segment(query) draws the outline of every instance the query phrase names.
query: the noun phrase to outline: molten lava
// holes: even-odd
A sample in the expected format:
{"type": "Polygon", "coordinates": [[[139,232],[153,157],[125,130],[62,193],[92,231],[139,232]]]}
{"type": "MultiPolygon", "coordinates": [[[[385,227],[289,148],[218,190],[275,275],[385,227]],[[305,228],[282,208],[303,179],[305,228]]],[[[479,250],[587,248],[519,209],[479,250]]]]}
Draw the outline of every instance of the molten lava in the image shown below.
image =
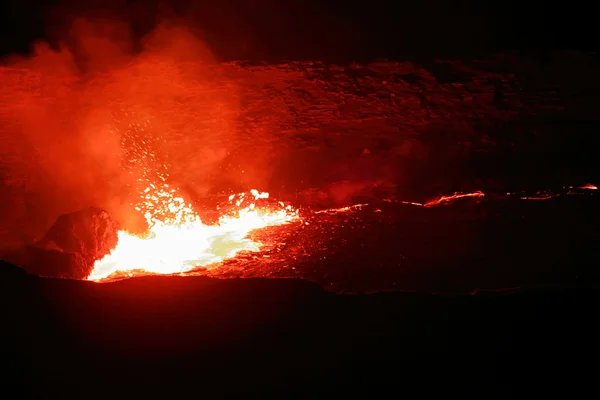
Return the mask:
{"type": "MultiPolygon", "coordinates": [[[[249,194],[243,193],[229,196],[229,202],[234,211],[221,216],[217,224],[209,225],[203,223],[190,204],[186,204],[181,196],[177,196],[177,190],[169,187],[164,176],[159,174],[160,185],[150,184],[142,191],[141,200],[136,209],[143,213],[149,225],[149,233],[143,236],[134,235],[123,231],[119,232],[119,240],[116,248],[107,256],[96,262],[93,270],[88,279],[96,280],[154,273],[159,274],[175,274],[189,271],[197,267],[212,265],[236,256],[240,251],[259,251],[262,245],[247,236],[252,231],[270,226],[281,225],[300,219],[298,210],[281,202],[260,206],[256,206],[261,202],[265,203],[269,197],[268,193],[251,190],[249,194]]],[[[420,207],[428,208],[449,204],[459,199],[482,197],[487,195],[480,191],[441,196],[423,203],[404,201],[399,203],[420,207]]],[[[346,213],[360,210],[369,205],[364,203],[337,208],[314,211],[314,214],[326,214],[346,213]]],[[[522,200],[548,200],[563,194],[549,191],[538,191],[532,196],[518,196],[522,200]]],[[[578,188],[584,190],[597,190],[597,186],[590,184],[578,188]]],[[[385,202],[394,202],[389,199],[384,199],[385,202]]],[[[565,194],[577,194],[570,191],[565,194]]],[[[374,212],[382,212],[379,208],[374,212]]]]}
{"type": "Polygon", "coordinates": [[[229,202],[237,208],[230,214],[221,216],[217,224],[211,225],[204,224],[194,210],[165,183],[161,188],[152,184],[143,192],[141,205],[136,208],[143,212],[150,227],[147,235],[139,236],[123,231],[119,232],[117,246],[111,253],[95,263],[94,268],[88,279],[99,280],[110,277],[141,275],[150,273],[161,274],[173,274],[185,272],[200,266],[214,264],[233,257],[240,251],[259,251],[261,244],[247,237],[250,231],[266,227],[284,224],[299,218],[298,211],[280,201],[276,207],[271,206],[257,207],[258,201],[268,199],[269,193],[251,190],[250,194],[243,193],[229,196],[229,202]]]}
{"type": "Polygon", "coordinates": [[[468,197],[483,197],[486,195],[480,191],[468,193],[455,193],[454,195],[446,196],[442,196],[436,199],[427,202],[423,204],[423,207],[433,207],[441,204],[446,202],[450,202],[457,199],[468,197]]]}

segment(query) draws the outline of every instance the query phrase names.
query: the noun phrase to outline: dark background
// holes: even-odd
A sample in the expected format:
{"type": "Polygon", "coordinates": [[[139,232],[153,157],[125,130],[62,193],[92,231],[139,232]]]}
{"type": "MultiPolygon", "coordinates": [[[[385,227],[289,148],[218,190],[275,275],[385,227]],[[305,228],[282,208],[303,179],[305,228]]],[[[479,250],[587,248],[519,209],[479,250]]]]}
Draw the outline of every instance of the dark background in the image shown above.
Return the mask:
{"type": "Polygon", "coordinates": [[[511,50],[536,51],[552,49],[595,50],[594,31],[595,16],[582,0],[567,2],[546,2],[539,0],[452,1],[448,0],[405,1],[381,0],[353,2],[337,0],[288,1],[280,0],[169,1],[167,5],[156,0],[144,1],[111,0],[107,1],[56,1],[10,0],[2,4],[0,54],[27,51],[31,42],[41,38],[55,41],[68,26],[73,15],[113,18],[117,16],[129,20],[136,37],[143,35],[161,18],[184,17],[199,30],[221,59],[312,59],[342,61],[381,58],[401,59],[418,56],[450,56],[511,50]]]}
{"type": "MultiPolygon", "coordinates": [[[[593,323],[599,301],[597,294],[578,292],[445,297],[416,294],[382,294],[374,296],[333,296],[305,282],[165,277],[129,280],[105,285],[27,277],[20,269],[1,265],[0,304],[12,305],[3,310],[0,334],[0,357],[9,367],[0,382],[20,385],[19,398],[91,398],[122,397],[127,388],[138,397],[157,398],[156,383],[164,385],[164,395],[199,393],[215,398],[239,398],[249,392],[280,399],[282,393],[325,393],[348,399],[362,388],[373,397],[373,390],[400,393],[438,392],[446,398],[467,398],[469,393],[484,398],[541,397],[562,387],[568,398],[580,397],[574,391],[596,388],[597,369],[592,361],[598,354],[598,332],[593,323]]],[[[594,50],[594,14],[580,1],[547,5],[540,1],[469,1],[430,0],[409,2],[373,0],[367,2],[258,0],[217,1],[163,5],[153,1],[56,4],[11,0],[1,8],[0,54],[27,52],[32,41],[43,38],[53,43],[63,36],[74,16],[127,19],[138,39],[161,18],[185,18],[201,33],[220,59],[314,59],[338,62],[384,57],[393,59],[467,55],[518,50],[530,54],[558,49],[594,50]]],[[[586,210],[563,203],[541,202],[542,212],[512,213],[509,219],[494,208],[481,214],[501,216],[486,226],[472,218],[470,209],[451,213],[463,222],[463,234],[448,228],[454,226],[440,218],[442,230],[431,224],[420,224],[423,253],[437,256],[438,270],[419,270],[433,282],[451,283],[456,276],[485,277],[499,284],[503,282],[480,256],[485,250],[506,275],[535,277],[536,271],[549,271],[567,284],[583,285],[596,277],[593,246],[596,236],[582,236],[598,219],[587,216],[577,235],[573,228],[581,220],[572,216],[586,210]],[[461,249],[470,237],[483,244],[470,253],[461,249]],[[437,238],[444,231],[462,241],[459,246],[437,238]],[[539,253],[545,248],[557,249],[559,256],[539,253]],[[519,251],[530,249],[524,258],[519,251]],[[458,258],[443,259],[448,253],[458,258]]],[[[595,115],[592,90],[568,91],[567,84],[561,99],[566,111],[547,136],[558,150],[551,157],[540,152],[538,158],[551,159],[567,167],[565,147],[587,162],[596,159],[591,149],[583,159],[579,150],[596,146],[587,133],[597,132],[595,115]],[[566,134],[576,138],[560,147],[566,134]]],[[[361,260],[339,250],[341,277],[361,260]]],[[[566,72],[581,79],[581,87],[590,88],[590,75],[566,72]]],[[[362,235],[380,243],[393,235],[362,235]]],[[[357,273],[352,279],[364,281],[370,275],[357,273]]],[[[415,237],[404,221],[399,229],[415,237]]],[[[378,264],[372,260],[368,272],[377,271],[378,264]]],[[[511,169],[516,176],[530,176],[518,169],[511,169]]],[[[368,255],[364,248],[353,246],[355,251],[368,255]]],[[[491,163],[509,165],[491,157],[491,163]]],[[[400,246],[388,245],[396,254],[400,246]]],[[[536,123],[524,121],[526,129],[536,123]]],[[[337,267],[328,259],[330,271],[337,267]]]]}

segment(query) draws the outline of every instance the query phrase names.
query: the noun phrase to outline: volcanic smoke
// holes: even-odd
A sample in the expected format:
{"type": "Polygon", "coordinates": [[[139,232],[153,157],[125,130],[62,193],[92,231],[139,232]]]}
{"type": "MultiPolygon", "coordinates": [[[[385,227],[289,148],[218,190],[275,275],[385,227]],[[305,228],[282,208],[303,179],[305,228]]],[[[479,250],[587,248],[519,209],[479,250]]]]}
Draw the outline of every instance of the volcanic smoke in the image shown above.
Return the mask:
{"type": "Polygon", "coordinates": [[[58,215],[93,205],[107,209],[128,231],[140,233],[150,228],[143,208],[150,205],[139,203],[139,194],[155,185],[160,189],[186,186],[178,195],[189,197],[189,189],[196,196],[202,196],[219,184],[218,180],[209,182],[207,176],[217,176],[231,142],[230,124],[238,108],[236,89],[231,86],[215,88],[215,82],[222,82],[222,72],[206,45],[184,26],[163,22],[137,43],[140,51],[133,51],[134,45],[128,24],[117,21],[76,19],[68,32],[54,47],[45,42],[35,43],[30,57],[12,56],[3,60],[0,69],[4,93],[0,101],[0,141],[0,174],[7,193],[2,205],[7,224],[16,235],[25,238],[41,237],[58,215]]]}

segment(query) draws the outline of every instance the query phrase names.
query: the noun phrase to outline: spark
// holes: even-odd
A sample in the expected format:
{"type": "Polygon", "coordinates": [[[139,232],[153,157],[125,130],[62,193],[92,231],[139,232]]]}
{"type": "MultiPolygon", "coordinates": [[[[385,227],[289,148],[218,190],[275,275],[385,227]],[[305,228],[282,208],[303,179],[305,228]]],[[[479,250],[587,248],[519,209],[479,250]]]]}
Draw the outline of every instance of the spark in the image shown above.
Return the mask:
{"type": "Polygon", "coordinates": [[[259,251],[262,244],[247,237],[251,231],[271,226],[286,224],[299,218],[298,211],[289,205],[282,207],[257,207],[257,200],[268,198],[268,193],[251,190],[251,196],[240,194],[231,197],[231,203],[239,205],[239,198],[248,199],[248,203],[245,207],[237,208],[230,214],[221,216],[217,224],[207,226],[187,203],[182,198],[160,189],[157,192],[143,197],[147,203],[145,216],[150,227],[149,232],[141,237],[121,230],[118,234],[118,243],[111,253],[95,263],[94,268],[88,279],[97,281],[118,274],[141,275],[150,273],[159,274],[175,274],[189,271],[197,267],[213,265],[226,259],[234,257],[241,251],[259,251]],[[238,200],[234,203],[236,196],[238,200]]]}
{"type": "Polygon", "coordinates": [[[240,251],[259,251],[262,244],[247,237],[251,231],[267,227],[285,224],[299,219],[299,211],[281,201],[275,204],[267,203],[270,194],[253,189],[248,193],[231,194],[228,199],[231,212],[221,215],[216,224],[208,225],[203,222],[192,206],[180,193],[180,189],[169,182],[168,166],[159,152],[159,139],[146,130],[147,124],[137,124],[130,122],[127,129],[119,133],[123,139],[121,144],[125,152],[124,167],[140,185],[133,189],[139,193],[139,200],[132,206],[145,217],[149,229],[144,235],[136,235],[126,231],[118,231],[118,243],[111,253],[96,262],[88,279],[97,281],[114,276],[131,276],[147,274],[174,274],[186,272],[201,266],[206,267],[236,256],[240,251]]]}

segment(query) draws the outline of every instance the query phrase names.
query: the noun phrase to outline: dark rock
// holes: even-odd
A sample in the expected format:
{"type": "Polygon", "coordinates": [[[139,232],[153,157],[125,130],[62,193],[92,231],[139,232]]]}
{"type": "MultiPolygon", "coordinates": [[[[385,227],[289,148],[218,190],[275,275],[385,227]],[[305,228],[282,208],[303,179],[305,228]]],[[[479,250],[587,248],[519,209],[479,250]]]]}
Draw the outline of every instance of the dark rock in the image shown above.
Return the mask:
{"type": "Polygon", "coordinates": [[[91,271],[95,262],[109,253],[117,245],[119,225],[106,210],[94,207],[90,207],[79,211],[60,216],[44,237],[33,245],[27,247],[27,259],[26,264],[28,272],[44,276],[77,279],[85,279],[91,271]]]}
{"type": "Polygon", "coordinates": [[[4,283],[26,278],[28,276],[27,272],[23,269],[13,264],[7,262],[3,260],[0,260],[0,282],[4,283]]]}
{"type": "Polygon", "coordinates": [[[467,296],[398,292],[390,293],[343,295],[328,294],[314,285],[291,279],[224,280],[201,277],[161,277],[140,278],[102,284],[50,279],[30,280],[16,292],[0,291],[5,308],[0,333],[0,353],[8,368],[0,377],[2,387],[18,386],[35,392],[17,398],[53,398],[57,392],[65,398],[101,399],[130,396],[138,398],[185,397],[199,388],[210,398],[238,399],[249,393],[254,397],[278,399],[306,393],[325,393],[336,398],[354,398],[357,389],[381,397],[402,385],[402,390],[445,398],[465,398],[465,392],[499,393],[488,398],[521,398],[514,393],[545,393],[560,387],[577,399],[593,389],[595,369],[583,359],[599,355],[598,337],[600,329],[594,317],[600,303],[600,291],[587,289],[496,292],[467,296]],[[90,389],[90,377],[102,376],[108,371],[116,377],[90,389]],[[154,386],[139,382],[157,382],[154,386]]]}
{"type": "Polygon", "coordinates": [[[79,254],[84,258],[86,262],[93,262],[105,256],[116,246],[118,239],[117,235],[119,227],[118,223],[112,218],[108,212],[102,209],[94,207],[90,207],[79,211],[67,214],[61,215],[47,233],[38,244],[38,247],[45,248],[57,248],[66,252],[79,254]]]}
{"type": "Polygon", "coordinates": [[[94,262],[87,260],[81,255],[77,253],[65,252],[59,249],[46,248],[42,248],[34,246],[29,246],[28,249],[30,259],[26,267],[29,273],[35,274],[40,276],[57,278],[80,279],[87,279],[93,268],[94,262]]]}

